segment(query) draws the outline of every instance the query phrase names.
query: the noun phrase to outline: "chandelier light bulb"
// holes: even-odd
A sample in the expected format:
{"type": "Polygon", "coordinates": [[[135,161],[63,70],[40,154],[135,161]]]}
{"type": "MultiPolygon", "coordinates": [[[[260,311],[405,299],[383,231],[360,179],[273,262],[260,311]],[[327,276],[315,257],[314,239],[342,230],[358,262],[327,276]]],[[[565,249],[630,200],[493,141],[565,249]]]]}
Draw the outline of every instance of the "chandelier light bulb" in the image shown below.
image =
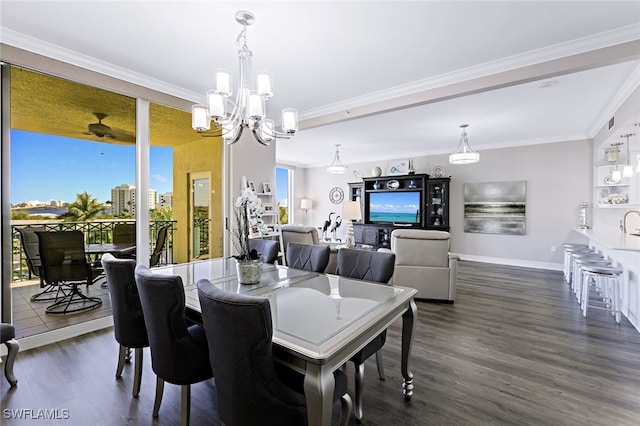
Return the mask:
{"type": "Polygon", "coordinates": [[[210,122],[208,114],[208,109],[206,105],[192,105],[192,126],[197,132],[201,132],[206,131],[210,129],[210,122]]]}
{"type": "Polygon", "coordinates": [[[270,74],[265,71],[261,71],[257,76],[257,91],[259,95],[263,96],[268,99],[273,95],[270,74]]]}
{"type": "Polygon", "coordinates": [[[218,70],[216,73],[216,92],[224,96],[231,96],[232,92],[230,81],[230,74],[225,70],[218,70]]]}
{"type": "Polygon", "coordinates": [[[215,90],[209,90],[207,93],[207,101],[209,118],[216,120],[222,119],[225,115],[225,99],[223,95],[215,90]]]}
{"type": "Polygon", "coordinates": [[[282,110],[282,125],[283,131],[287,132],[292,134],[298,131],[298,112],[296,109],[289,108],[282,110]]]}

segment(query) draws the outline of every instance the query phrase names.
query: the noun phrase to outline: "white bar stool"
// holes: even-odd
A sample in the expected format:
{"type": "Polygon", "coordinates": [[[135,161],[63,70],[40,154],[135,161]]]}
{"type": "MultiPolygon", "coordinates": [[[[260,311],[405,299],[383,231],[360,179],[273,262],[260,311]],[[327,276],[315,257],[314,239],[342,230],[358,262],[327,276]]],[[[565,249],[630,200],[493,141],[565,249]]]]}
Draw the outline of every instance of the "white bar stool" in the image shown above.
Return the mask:
{"type": "Polygon", "coordinates": [[[564,247],[564,268],[563,270],[566,283],[569,284],[571,279],[571,253],[576,252],[592,252],[588,245],[582,244],[576,244],[566,243],[562,246],[564,247]]]}
{"type": "Polygon", "coordinates": [[[568,271],[566,277],[565,277],[567,284],[570,284],[573,290],[573,283],[572,285],[573,277],[573,272],[574,266],[573,261],[576,257],[581,256],[598,256],[597,252],[593,251],[592,249],[588,248],[578,247],[580,248],[570,248],[566,249],[568,256],[568,271]]]}
{"type": "Polygon", "coordinates": [[[584,282],[584,274],[582,269],[582,265],[611,266],[610,261],[599,255],[593,255],[581,256],[579,255],[573,259],[573,273],[571,287],[576,297],[578,303],[581,304],[582,300],[581,296],[586,284],[584,282]]]}
{"type": "Polygon", "coordinates": [[[620,307],[622,279],[621,281],[623,270],[620,268],[590,264],[583,264],[581,267],[584,275],[583,278],[584,287],[582,290],[582,301],[581,306],[584,318],[586,316],[588,307],[595,309],[602,309],[610,311],[615,317],[616,322],[620,323],[621,316],[620,307]],[[601,287],[603,299],[603,304],[591,304],[590,279],[593,278],[595,285],[601,287]]]}

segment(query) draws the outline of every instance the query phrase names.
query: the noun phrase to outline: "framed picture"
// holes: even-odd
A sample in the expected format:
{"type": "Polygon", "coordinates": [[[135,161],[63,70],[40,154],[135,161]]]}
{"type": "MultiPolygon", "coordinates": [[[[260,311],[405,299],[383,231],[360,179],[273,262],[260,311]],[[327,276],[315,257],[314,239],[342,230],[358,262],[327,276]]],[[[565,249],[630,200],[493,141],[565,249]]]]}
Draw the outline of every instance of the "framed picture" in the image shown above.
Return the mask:
{"type": "Polygon", "coordinates": [[[272,192],[271,186],[270,183],[266,182],[264,182],[263,185],[263,192],[266,194],[271,194],[272,192]]]}
{"type": "Polygon", "coordinates": [[[271,225],[267,225],[269,226],[266,226],[266,231],[267,233],[271,233],[275,232],[275,226],[271,225]]]}
{"type": "Polygon", "coordinates": [[[274,205],[269,203],[266,203],[262,205],[265,213],[273,213],[274,211],[274,205]]]}
{"type": "Polygon", "coordinates": [[[247,185],[250,190],[254,192],[255,192],[255,186],[253,181],[248,181],[247,185]]]}
{"type": "Polygon", "coordinates": [[[404,175],[408,174],[409,170],[409,160],[396,160],[387,163],[387,175],[404,175]]]}
{"type": "Polygon", "coordinates": [[[250,236],[253,237],[259,237],[262,235],[258,226],[257,225],[253,225],[250,230],[250,236]]]}

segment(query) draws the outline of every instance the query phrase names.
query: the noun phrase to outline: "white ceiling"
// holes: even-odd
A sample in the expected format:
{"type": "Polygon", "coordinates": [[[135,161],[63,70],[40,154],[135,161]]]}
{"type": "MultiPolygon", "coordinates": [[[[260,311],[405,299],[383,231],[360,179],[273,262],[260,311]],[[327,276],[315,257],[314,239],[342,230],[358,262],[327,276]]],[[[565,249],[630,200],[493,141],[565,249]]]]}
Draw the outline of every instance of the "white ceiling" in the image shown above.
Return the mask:
{"type": "Polygon", "coordinates": [[[205,92],[214,85],[214,70],[225,67],[237,75],[236,37],[242,27],[235,22],[234,13],[241,8],[255,13],[256,23],[248,29],[248,45],[254,55],[254,69],[270,69],[274,80],[274,95],[267,108],[276,120],[282,107],[298,108],[301,120],[301,130],[294,139],[277,141],[277,162],[312,167],[330,164],[338,142],[344,164],[453,152],[458,144],[461,123],[469,123],[469,141],[474,150],[590,138],[602,127],[625,98],[640,84],[640,50],[637,43],[640,39],[640,1],[467,1],[244,2],[240,1],[0,1],[1,42],[82,66],[201,103],[205,92]],[[549,80],[557,84],[544,88],[536,87],[549,80]],[[611,47],[627,42],[624,48],[611,47]]]}

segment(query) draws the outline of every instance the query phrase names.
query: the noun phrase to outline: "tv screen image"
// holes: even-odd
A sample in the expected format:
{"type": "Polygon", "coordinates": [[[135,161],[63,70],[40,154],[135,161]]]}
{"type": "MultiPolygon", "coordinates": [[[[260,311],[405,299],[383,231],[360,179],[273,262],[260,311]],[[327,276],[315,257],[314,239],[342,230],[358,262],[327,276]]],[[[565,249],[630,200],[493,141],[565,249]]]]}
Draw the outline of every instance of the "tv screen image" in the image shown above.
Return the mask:
{"type": "Polygon", "coordinates": [[[409,191],[405,192],[387,192],[373,193],[369,194],[369,222],[388,223],[394,223],[417,224],[421,223],[420,211],[421,199],[419,191],[409,191]]]}

